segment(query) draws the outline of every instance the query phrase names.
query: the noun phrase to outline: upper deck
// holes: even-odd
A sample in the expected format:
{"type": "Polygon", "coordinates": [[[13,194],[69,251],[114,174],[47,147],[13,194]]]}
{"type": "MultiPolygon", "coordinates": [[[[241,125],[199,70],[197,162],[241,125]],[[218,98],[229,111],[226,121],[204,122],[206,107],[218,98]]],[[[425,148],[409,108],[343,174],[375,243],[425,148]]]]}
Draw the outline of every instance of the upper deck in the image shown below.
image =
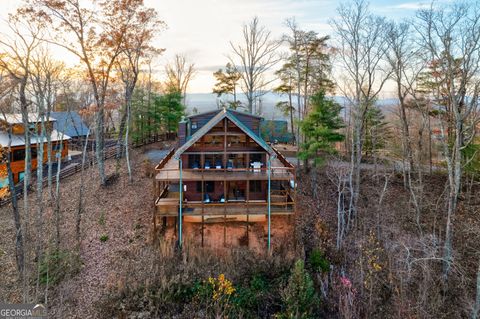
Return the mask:
{"type": "MultiPolygon", "coordinates": [[[[179,161],[171,157],[162,168],[157,169],[156,180],[159,181],[167,181],[174,182],[179,181],[181,176],[183,181],[199,181],[203,180],[216,181],[231,180],[229,181],[244,180],[268,180],[268,168],[264,167],[260,168],[237,168],[229,169],[225,168],[217,169],[213,168],[207,169],[202,168],[194,169],[190,169],[184,168],[180,171],[179,161]]],[[[271,160],[271,171],[270,180],[290,180],[294,178],[294,168],[290,167],[285,167],[277,157],[271,160]]]]}

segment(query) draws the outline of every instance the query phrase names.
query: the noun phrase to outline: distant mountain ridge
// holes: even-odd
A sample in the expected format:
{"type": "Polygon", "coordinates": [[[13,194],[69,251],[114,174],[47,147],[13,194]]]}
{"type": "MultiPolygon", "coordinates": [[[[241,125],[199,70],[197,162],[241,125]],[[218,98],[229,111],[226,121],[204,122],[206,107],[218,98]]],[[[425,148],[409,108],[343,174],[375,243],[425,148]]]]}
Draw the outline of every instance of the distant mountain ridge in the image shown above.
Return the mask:
{"type": "MultiPolygon", "coordinates": [[[[221,108],[221,101],[233,100],[233,96],[223,96],[219,99],[215,93],[190,93],[186,95],[187,114],[193,114],[195,109],[199,113],[221,108]]],[[[259,107],[261,117],[262,116],[266,119],[283,119],[288,120],[288,116],[285,116],[276,106],[277,103],[281,101],[288,101],[287,96],[269,92],[260,98],[259,107]]],[[[381,106],[385,111],[389,111],[392,107],[397,104],[397,99],[382,99],[377,101],[377,105],[381,106]]],[[[346,98],[342,96],[334,96],[333,98],[340,104],[346,106],[347,102],[346,98]]],[[[236,98],[246,106],[247,102],[243,94],[238,94],[236,98]]],[[[293,104],[295,105],[296,98],[294,98],[293,104]]],[[[238,110],[247,111],[243,108],[238,110]]]]}

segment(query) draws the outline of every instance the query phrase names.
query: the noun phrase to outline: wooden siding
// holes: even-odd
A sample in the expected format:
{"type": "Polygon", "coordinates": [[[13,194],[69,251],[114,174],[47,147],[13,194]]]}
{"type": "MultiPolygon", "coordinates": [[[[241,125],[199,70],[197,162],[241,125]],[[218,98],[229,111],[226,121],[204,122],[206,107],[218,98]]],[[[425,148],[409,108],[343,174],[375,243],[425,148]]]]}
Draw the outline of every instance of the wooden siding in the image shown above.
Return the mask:
{"type": "MultiPolygon", "coordinates": [[[[11,167],[14,178],[14,182],[17,183],[19,182],[19,174],[25,172],[25,163],[24,159],[19,161],[11,161],[11,167]]],[[[61,156],[63,160],[65,158],[68,156],[68,141],[63,141],[63,147],[61,156]]],[[[46,163],[48,160],[47,143],[45,143],[44,146],[43,159],[43,163],[46,163]]],[[[23,144],[22,146],[18,146],[12,147],[12,154],[16,150],[21,150],[26,148],[23,144]]],[[[31,160],[32,167],[32,171],[37,168],[37,158],[31,160]]],[[[6,163],[0,165],[0,171],[6,171],[6,163]]],[[[54,150],[52,153],[52,160],[56,163],[55,152],[54,150]]],[[[57,145],[57,142],[52,142],[52,146],[57,145]]],[[[37,146],[35,144],[31,146],[34,148],[37,146]]]]}
{"type": "MultiPolygon", "coordinates": [[[[257,135],[260,136],[260,126],[261,118],[256,116],[237,112],[235,112],[234,115],[236,117],[245,125],[257,135]]],[[[198,124],[196,129],[191,128],[188,136],[192,135],[199,129],[214,117],[221,110],[216,110],[211,112],[196,115],[189,117],[189,125],[191,126],[194,121],[198,124]]]]}

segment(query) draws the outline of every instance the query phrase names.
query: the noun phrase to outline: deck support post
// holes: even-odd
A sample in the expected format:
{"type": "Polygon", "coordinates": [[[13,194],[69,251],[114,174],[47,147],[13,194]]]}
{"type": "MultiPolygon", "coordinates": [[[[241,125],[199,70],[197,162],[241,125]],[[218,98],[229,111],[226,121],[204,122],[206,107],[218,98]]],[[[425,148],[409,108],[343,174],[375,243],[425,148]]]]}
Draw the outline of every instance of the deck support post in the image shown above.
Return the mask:
{"type": "Polygon", "coordinates": [[[272,157],[268,156],[267,165],[268,185],[268,198],[267,202],[268,208],[268,251],[270,254],[271,248],[271,193],[271,158],[272,157]]]}
{"type": "Polygon", "coordinates": [[[181,249],[182,246],[182,228],[183,208],[183,185],[182,174],[183,166],[181,157],[180,156],[179,163],[180,168],[179,185],[179,217],[178,219],[179,229],[178,244],[181,249]]]}
{"type": "MultiPolygon", "coordinates": [[[[224,159],[225,157],[224,176],[223,182],[224,190],[224,201],[225,199],[224,208],[224,239],[223,244],[225,248],[226,245],[226,217],[227,197],[227,190],[228,192],[227,186],[226,171],[226,167],[228,162],[227,147],[227,130],[228,122],[226,117],[224,120],[224,159]]],[[[224,112],[226,112],[226,109],[224,109],[224,112]]]]}
{"type": "MultiPolygon", "coordinates": [[[[249,207],[250,195],[250,181],[251,180],[247,179],[246,184],[246,200],[247,218],[246,228],[247,242],[247,249],[249,246],[249,217],[250,211],[249,207]]],[[[249,164],[249,154],[247,154],[247,165],[250,165],[249,164]]],[[[248,169],[249,166],[247,166],[248,169]]]]}
{"type": "Polygon", "coordinates": [[[202,212],[202,218],[201,233],[201,247],[204,247],[204,226],[205,228],[204,223],[204,216],[202,212]]]}
{"type": "Polygon", "coordinates": [[[205,205],[204,200],[205,202],[204,193],[205,192],[204,187],[205,182],[204,179],[204,173],[202,168],[202,172],[201,189],[201,195],[202,211],[202,215],[201,236],[201,245],[203,248],[204,244],[204,209],[205,205]]]}

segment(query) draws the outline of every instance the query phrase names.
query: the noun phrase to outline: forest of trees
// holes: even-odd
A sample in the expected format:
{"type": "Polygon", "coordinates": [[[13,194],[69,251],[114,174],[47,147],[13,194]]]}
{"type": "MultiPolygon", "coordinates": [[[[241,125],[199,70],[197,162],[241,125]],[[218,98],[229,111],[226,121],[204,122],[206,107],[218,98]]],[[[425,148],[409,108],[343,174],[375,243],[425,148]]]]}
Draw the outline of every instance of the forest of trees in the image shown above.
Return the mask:
{"type": "MultiPolygon", "coordinates": [[[[241,41],[229,43],[225,67],[212,74],[216,83],[212,90],[221,100],[221,106],[262,115],[261,98],[270,91],[278,95],[277,106],[289,121],[289,130],[294,136],[298,179],[297,200],[300,206],[288,252],[281,249],[261,260],[254,253],[233,251],[230,255],[212,256],[207,252],[169,249],[159,245],[128,253],[146,260],[130,262],[123,270],[128,276],[117,291],[106,293],[96,306],[101,317],[141,310],[154,317],[187,317],[191,310],[207,318],[265,317],[288,318],[480,318],[480,203],[477,198],[480,190],[480,1],[436,3],[420,8],[409,20],[390,20],[374,13],[366,0],[355,0],[339,4],[335,16],[330,19],[331,35],[304,29],[293,17],[283,21],[286,33],[275,35],[255,16],[241,27],[241,41]],[[388,91],[393,102],[383,103],[388,91]]],[[[10,242],[14,252],[17,301],[49,303],[49,294],[68,272],[79,271],[85,249],[86,219],[93,196],[97,205],[107,202],[98,195],[125,198],[120,192],[133,193],[132,199],[147,193],[140,189],[139,156],[130,146],[174,138],[180,120],[186,115],[187,89],[198,72],[193,60],[181,53],[165,64],[161,79],[152,67],[165,50],[154,44],[167,25],[153,8],[146,7],[143,0],[82,1],[78,0],[25,0],[17,11],[8,16],[9,36],[0,36],[0,117],[19,112],[26,127],[30,112],[39,116],[42,132],[25,131],[25,174],[22,184],[23,197],[18,197],[10,165],[12,127],[1,128],[9,134],[10,145],[1,145],[1,162],[7,166],[0,174],[8,180],[8,189],[2,190],[2,196],[13,198],[7,209],[15,232],[10,242]],[[63,188],[60,173],[63,162],[52,155],[51,142],[44,129],[53,111],[77,111],[91,130],[81,145],[81,170],[74,191],[63,188]],[[47,153],[47,164],[32,171],[31,137],[46,139],[47,148],[40,144],[37,154],[47,153]],[[53,58],[52,51],[61,49],[76,57],[78,64],[71,68],[53,58]],[[106,164],[105,153],[113,145],[116,150],[116,166],[106,164]],[[74,240],[67,239],[65,224],[72,225],[74,240]],[[117,193],[107,188],[123,177],[123,184],[117,183],[117,193]],[[47,185],[34,176],[47,176],[47,185]],[[92,192],[92,180],[98,183],[92,192]],[[51,228],[44,220],[52,220],[51,228]]],[[[105,226],[104,210],[95,215],[101,228],[105,226]]],[[[100,235],[100,242],[109,241],[108,235],[100,235]]]]}

